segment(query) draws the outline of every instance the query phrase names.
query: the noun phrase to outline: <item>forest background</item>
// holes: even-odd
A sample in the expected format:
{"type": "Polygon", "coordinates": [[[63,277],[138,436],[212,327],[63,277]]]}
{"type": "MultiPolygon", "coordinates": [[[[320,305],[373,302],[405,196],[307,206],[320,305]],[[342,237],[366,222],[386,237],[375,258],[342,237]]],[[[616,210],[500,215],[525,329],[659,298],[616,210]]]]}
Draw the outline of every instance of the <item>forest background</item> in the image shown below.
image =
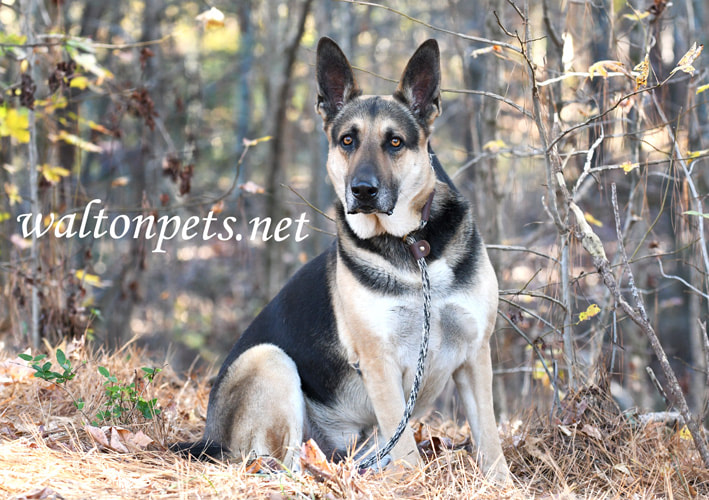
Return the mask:
{"type": "MultiPolygon", "coordinates": [[[[502,420],[530,407],[546,414],[566,392],[595,382],[609,388],[621,406],[663,411],[672,402],[682,413],[681,392],[697,425],[707,418],[709,346],[705,327],[709,295],[709,252],[704,231],[709,145],[707,39],[709,9],[703,0],[622,0],[513,2],[509,1],[386,2],[242,0],[234,3],[158,0],[121,2],[2,0],[0,7],[0,185],[0,343],[9,354],[78,337],[111,351],[136,342],[177,370],[218,365],[242,330],[298,267],[333,242],[332,191],[324,168],[327,144],[315,111],[314,48],[320,36],[334,37],[349,57],[362,88],[373,93],[391,93],[407,58],[423,40],[435,36],[442,50],[443,114],[436,123],[432,146],[460,189],[471,200],[501,285],[499,318],[493,342],[496,403],[502,420]],[[248,235],[253,217],[281,219],[308,214],[307,240],[230,241],[175,238],[165,245],[167,253],[153,253],[155,242],[147,238],[22,238],[18,214],[80,214],[92,199],[100,199],[110,221],[121,215],[236,216],[238,230],[248,235]]],[[[445,414],[456,413],[455,398],[446,397],[438,408],[445,414]]]]}

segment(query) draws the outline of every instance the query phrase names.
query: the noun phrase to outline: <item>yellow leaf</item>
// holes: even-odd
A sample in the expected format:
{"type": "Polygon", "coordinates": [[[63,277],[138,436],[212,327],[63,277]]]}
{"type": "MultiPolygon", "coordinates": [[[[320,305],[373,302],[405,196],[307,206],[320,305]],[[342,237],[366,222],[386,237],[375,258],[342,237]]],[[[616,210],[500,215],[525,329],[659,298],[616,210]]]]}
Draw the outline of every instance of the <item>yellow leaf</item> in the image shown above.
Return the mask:
{"type": "Polygon", "coordinates": [[[703,49],[703,45],[697,46],[695,41],[690,48],[683,56],[680,60],[675,68],[671,71],[670,75],[672,75],[678,71],[682,71],[690,74],[694,73],[695,69],[692,64],[699,56],[703,49]]]}
{"type": "Polygon", "coordinates": [[[44,164],[39,168],[42,174],[48,182],[53,183],[59,182],[62,177],[70,176],[70,171],[62,167],[52,166],[48,164],[44,164]]]}
{"type": "Polygon", "coordinates": [[[578,323],[585,321],[595,316],[600,313],[600,309],[598,305],[594,303],[594,304],[589,305],[586,311],[579,313],[579,319],[578,323]]]}
{"type": "Polygon", "coordinates": [[[18,110],[14,109],[9,109],[2,107],[4,108],[0,108],[0,136],[9,136],[15,139],[20,143],[28,143],[30,138],[29,127],[29,119],[27,110],[25,109],[18,110]]]}
{"type": "Polygon", "coordinates": [[[704,149],[706,150],[691,151],[687,151],[687,155],[686,159],[688,165],[692,163],[694,160],[698,158],[706,155],[709,154],[709,149],[704,149]]]}
{"type": "Polygon", "coordinates": [[[551,382],[541,360],[537,359],[534,364],[532,371],[532,378],[541,382],[544,387],[551,387],[551,382]]]}
{"type": "Polygon", "coordinates": [[[213,7],[206,11],[203,12],[197,16],[196,16],[195,20],[202,23],[207,30],[224,27],[225,23],[225,16],[218,8],[213,7]]]}
{"type": "Polygon", "coordinates": [[[102,148],[90,142],[86,141],[75,135],[67,132],[62,129],[57,135],[49,134],[48,137],[51,141],[55,142],[60,140],[65,142],[76,146],[86,151],[99,153],[103,151],[102,148]]]}
{"type": "Polygon", "coordinates": [[[53,231],[66,232],[66,226],[64,222],[59,217],[57,213],[53,212],[44,217],[43,222],[44,226],[48,228],[48,231],[53,231]]]}
{"type": "Polygon", "coordinates": [[[82,90],[87,88],[89,83],[89,79],[85,76],[76,76],[71,80],[70,87],[73,88],[77,88],[82,90]]]}
{"type": "Polygon", "coordinates": [[[250,147],[251,146],[257,145],[258,143],[270,141],[272,138],[272,136],[264,136],[256,139],[252,139],[244,138],[243,141],[244,146],[250,147]]]}
{"type": "Polygon", "coordinates": [[[639,167],[639,163],[633,163],[629,161],[625,161],[621,166],[624,171],[625,174],[627,174],[633,170],[639,167]]]}
{"type": "Polygon", "coordinates": [[[23,201],[22,197],[19,194],[17,186],[13,184],[9,183],[4,183],[4,189],[9,199],[10,206],[14,206],[14,205],[23,201]]]}
{"type": "Polygon", "coordinates": [[[596,73],[600,75],[605,78],[609,75],[607,70],[615,71],[619,71],[623,68],[623,64],[619,61],[613,60],[602,60],[592,64],[588,69],[589,77],[592,81],[596,73]]]}
{"type": "Polygon", "coordinates": [[[20,70],[23,74],[27,72],[29,68],[29,62],[27,59],[23,59],[20,63],[20,70]]]}
{"type": "Polygon", "coordinates": [[[691,432],[689,430],[685,424],[678,432],[680,439],[685,440],[691,441],[693,440],[691,432]]]}
{"type": "Polygon", "coordinates": [[[114,135],[114,133],[113,132],[102,125],[95,122],[91,120],[87,121],[87,123],[91,129],[107,135],[114,135]]]}
{"type": "Polygon", "coordinates": [[[10,213],[6,212],[0,212],[0,223],[10,219],[11,217],[10,213]]]}
{"type": "Polygon", "coordinates": [[[488,142],[484,145],[483,146],[483,150],[487,150],[493,153],[497,153],[502,148],[504,148],[508,146],[506,144],[503,140],[499,139],[497,140],[493,140],[488,142]]]}
{"type": "Polygon", "coordinates": [[[591,224],[592,224],[598,227],[603,227],[603,223],[597,219],[591,214],[585,211],[584,216],[585,220],[591,224]]]}
{"type": "Polygon", "coordinates": [[[101,288],[107,286],[107,284],[102,282],[99,276],[93,274],[87,273],[83,270],[77,270],[75,273],[76,278],[81,281],[85,284],[92,286],[101,288]]]}
{"type": "Polygon", "coordinates": [[[645,12],[634,14],[625,14],[623,17],[627,19],[636,21],[641,20],[649,16],[650,12],[646,10],[645,12]]]}
{"type": "Polygon", "coordinates": [[[54,94],[47,99],[36,100],[35,103],[36,106],[43,107],[45,112],[48,114],[53,114],[57,110],[66,108],[68,105],[68,100],[63,96],[57,93],[58,94],[54,94]]]}
{"type": "Polygon", "coordinates": [[[636,81],[636,89],[647,85],[647,81],[649,74],[649,68],[650,68],[648,55],[645,59],[632,70],[637,73],[635,77],[636,81]]]}
{"type": "Polygon", "coordinates": [[[696,94],[699,94],[709,89],[709,84],[699,86],[696,92],[696,94]]]}

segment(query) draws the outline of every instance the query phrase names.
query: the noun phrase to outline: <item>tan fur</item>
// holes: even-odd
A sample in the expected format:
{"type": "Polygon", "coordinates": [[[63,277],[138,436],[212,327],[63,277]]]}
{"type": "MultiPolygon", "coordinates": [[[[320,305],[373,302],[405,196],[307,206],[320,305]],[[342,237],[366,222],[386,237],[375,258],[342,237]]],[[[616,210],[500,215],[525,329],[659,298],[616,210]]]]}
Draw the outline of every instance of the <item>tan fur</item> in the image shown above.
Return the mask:
{"type": "Polygon", "coordinates": [[[233,455],[242,457],[271,456],[291,465],[300,446],[303,433],[305,408],[297,369],[293,361],[279,348],[271,344],[262,344],[251,348],[240,356],[238,362],[232,363],[217,396],[218,405],[215,409],[215,418],[208,419],[205,437],[228,447],[233,455]]]}

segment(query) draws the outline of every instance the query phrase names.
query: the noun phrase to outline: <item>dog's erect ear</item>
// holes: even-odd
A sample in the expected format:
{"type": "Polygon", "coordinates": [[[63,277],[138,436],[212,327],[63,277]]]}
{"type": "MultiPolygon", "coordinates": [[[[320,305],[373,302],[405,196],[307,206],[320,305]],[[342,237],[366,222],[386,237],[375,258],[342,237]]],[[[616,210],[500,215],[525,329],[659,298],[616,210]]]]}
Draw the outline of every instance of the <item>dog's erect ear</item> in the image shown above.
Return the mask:
{"type": "Polygon", "coordinates": [[[349,100],[360,95],[361,91],[358,87],[351,67],[345,55],[336,43],[330,38],[324,37],[317,43],[316,70],[318,89],[318,100],[316,106],[316,110],[322,117],[325,123],[329,122],[349,100]]]}
{"type": "Polygon", "coordinates": [[[440,54],[437,42],[433,39],[429,39],[419,47],[408,62],[394,95],[395,98],[408,106],[423,125],[430,126],[435,118],[441,113],[440,100],[440,54]]]}

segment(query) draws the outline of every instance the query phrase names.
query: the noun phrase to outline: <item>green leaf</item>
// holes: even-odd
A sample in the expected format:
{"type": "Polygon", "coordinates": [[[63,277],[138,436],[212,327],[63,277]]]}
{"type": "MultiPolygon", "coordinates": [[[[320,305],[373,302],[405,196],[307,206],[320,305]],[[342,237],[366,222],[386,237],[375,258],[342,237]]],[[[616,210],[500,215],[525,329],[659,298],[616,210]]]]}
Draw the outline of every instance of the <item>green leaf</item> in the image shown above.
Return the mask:
{"type": "Polygon", "coordinates": [[[99,366],[98,368],[98,372],[103,376],[106,378],[109,378],[110,376],[108,369],[102,366],[99,366]]]}
{"type": "Polygon", "coordinates": [[[25,353],[22,353],[18,354],[18,357],[25,361],[34,361],[33,357],[30,355],[25,353]]]}
{"type": "Polygon", "coordinates": [[[61,349],[57,349],[56,356],[57,361],[60,365],[64,366],[66,362],[66,358],[65,354],[61,349]]]}
{"type": "Polygon", "coordinates": [[[709,213],[703,213],[695,211],[686,211],[682,213],[685,215],[687,215],[700,216],[705,218],[709,218],[709,213]]]}

